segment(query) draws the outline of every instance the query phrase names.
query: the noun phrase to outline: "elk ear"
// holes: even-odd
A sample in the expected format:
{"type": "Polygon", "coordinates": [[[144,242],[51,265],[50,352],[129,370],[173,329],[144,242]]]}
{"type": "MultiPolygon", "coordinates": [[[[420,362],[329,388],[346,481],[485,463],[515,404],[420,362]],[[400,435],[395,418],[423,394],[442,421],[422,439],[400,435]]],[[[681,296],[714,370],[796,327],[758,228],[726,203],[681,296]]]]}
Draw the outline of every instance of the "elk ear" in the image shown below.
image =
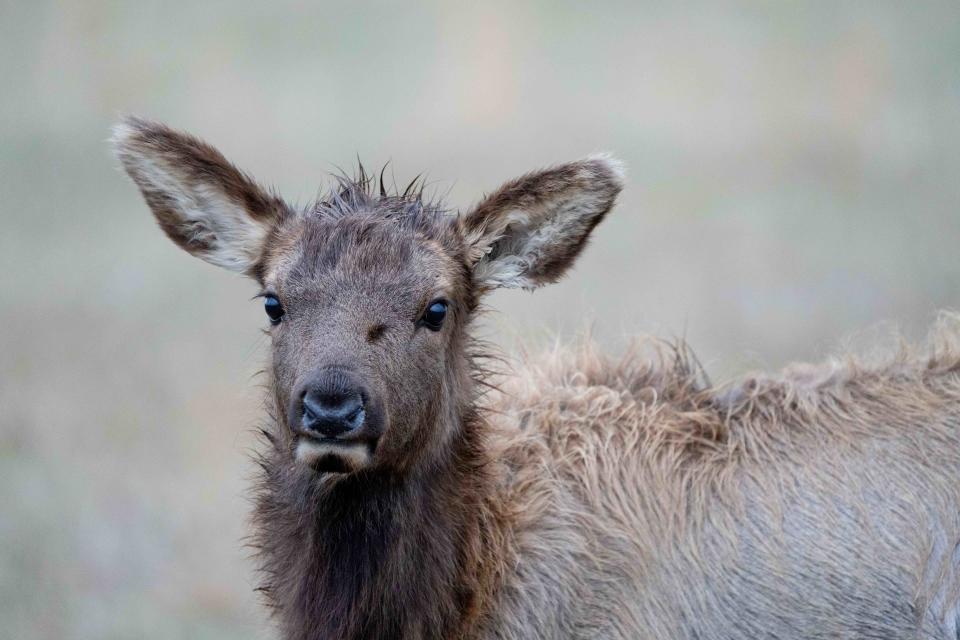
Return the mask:
{"type": "Polygon", "coordinates": [[[620,163],[608,156],[599,155],[523,176],[507,183],[484,199],[458,222],[460,230],[469,246],[475,281],[480,288],[519,287],[531,289],[556,281],[566,272],[585,245],[589,234],[611,208],[623,184],[623,171],[620,163]]]}
{"type": "Polygon", "coordinates": [[[266,238],[271,230],[291,210],[280,198],[267,192],[225,159],[221,153],[201,140],[154,122],[128,117],[114,127],[112,140],[116,154],[127,172],[139,188],[163,231],[178,245],[190,253],[218,266],[252,275],[260,259],[266,238]]]}

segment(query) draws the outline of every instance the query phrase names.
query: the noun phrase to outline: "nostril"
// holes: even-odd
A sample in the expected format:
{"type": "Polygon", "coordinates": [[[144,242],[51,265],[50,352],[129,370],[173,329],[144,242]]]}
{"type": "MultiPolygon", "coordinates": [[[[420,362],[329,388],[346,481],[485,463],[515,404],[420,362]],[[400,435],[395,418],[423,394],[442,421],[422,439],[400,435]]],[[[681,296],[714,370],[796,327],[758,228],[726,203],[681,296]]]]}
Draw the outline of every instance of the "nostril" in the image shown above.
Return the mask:
{"type": "Polygon", "coordinates": [[[346,417],[346,422],[350,425],[350,429],[356,429],[363,423],[365,416],[365,411],[363,406],[358,406],[350,415],[346,417]]]}

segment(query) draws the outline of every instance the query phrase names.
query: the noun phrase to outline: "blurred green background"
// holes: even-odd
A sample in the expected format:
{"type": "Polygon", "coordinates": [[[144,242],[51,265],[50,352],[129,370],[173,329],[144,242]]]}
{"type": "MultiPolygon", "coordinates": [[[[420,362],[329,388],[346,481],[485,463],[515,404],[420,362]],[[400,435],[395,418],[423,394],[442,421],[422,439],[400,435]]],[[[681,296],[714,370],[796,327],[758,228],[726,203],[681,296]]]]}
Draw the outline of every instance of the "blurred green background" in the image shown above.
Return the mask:
{"type": "Polygon", "coordinates": [[[637,332],[688,338],[714,378],[825,356],[847,336],[883,320],[920,336],[938,308],[960,307],[960,6],[955,2],[765,3],[466,3],[14,2],[0,1],[0,382],[0,627],[8,638],[270,638],[244,541],[253,428],[259,416],[257,372],[264,356],[263,315],[253,284],[188,257],[165,239],[108,150],[109,125],[123,112],[152,116],[207,138],[238,164],[300,204],[310,200],[334,166],[389,165],[401,184],[423,171],[454,208],[466,206],[500,182],[533,168],[607,149],[627,162],[630,181],[618,207],[565,283],[536,293],[498,292],[485,326],[508,352],[590,328],[611,352],[637,332]]]}

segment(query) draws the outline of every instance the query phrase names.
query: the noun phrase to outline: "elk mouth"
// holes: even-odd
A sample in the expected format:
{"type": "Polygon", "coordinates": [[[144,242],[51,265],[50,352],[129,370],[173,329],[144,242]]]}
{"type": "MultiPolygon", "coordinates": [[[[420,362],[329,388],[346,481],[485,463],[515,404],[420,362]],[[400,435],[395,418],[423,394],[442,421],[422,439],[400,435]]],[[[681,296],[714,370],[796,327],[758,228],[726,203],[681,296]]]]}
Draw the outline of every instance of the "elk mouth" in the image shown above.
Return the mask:
{"type": "Polygon", "coordinates": [[[365,440],[347,440],[332,438],[316,438],[308,435],[300,434],[294,447],[294,457],[298,462],[307,466],[318,472],[328,473],[349,473],[365,468],[371,463],[376,442],[365,440]]]}

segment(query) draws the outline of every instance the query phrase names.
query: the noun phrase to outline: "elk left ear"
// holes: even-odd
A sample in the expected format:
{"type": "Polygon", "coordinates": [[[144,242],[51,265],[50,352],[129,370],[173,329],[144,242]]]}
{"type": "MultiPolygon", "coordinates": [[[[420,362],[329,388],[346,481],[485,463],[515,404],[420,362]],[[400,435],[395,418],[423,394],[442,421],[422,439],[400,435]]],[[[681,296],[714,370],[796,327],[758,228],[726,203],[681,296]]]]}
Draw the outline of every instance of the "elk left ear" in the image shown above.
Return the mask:
{"type": "Polygon", "coordinates": [[[292,212],[282,199],[257,185],[253,180],[226,160],[220,152],[197,138],[158,123],[129,116],[114,127],[113,143],[117,155],[127,172],[137,185],[163,231],[184,250],[210,263],[238,272],[254,276],[269,232],[292,212]]]}
{"type": "Polygon", "coordinates": [[[480,202],[474,209],[459,220],[459,227],[470,248],[470,259],[477,285],[484,289],[521,287],[531,289],[557,281],[569,268],[585,245],[590,233],[612,207],[623,185],[623,170],[620,163],[608,156],[599,155],[523,176],[509,182],[480,202]]]}

